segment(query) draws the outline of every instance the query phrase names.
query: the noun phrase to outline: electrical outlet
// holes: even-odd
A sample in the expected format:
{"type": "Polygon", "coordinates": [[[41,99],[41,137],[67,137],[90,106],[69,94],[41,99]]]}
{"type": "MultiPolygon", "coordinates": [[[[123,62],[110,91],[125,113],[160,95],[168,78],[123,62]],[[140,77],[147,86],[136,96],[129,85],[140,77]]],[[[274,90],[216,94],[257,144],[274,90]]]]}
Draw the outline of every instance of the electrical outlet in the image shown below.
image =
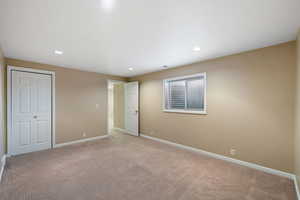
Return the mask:
{"type": "Polygon", "coordinates": [[[84,131],[82,135],[84,137],[86,137],[86,133],[84,131]]]}
{"type": "Polygon", "coordinates": [[[96,104],[96,109],[100,108],[99,107],[99,104],[96,104]]]}
{"type": "Polygon", "coordinates": [[[234,156],[235,154],[236,156],[236,149],[230,149],[230,154],[234,156]]]}

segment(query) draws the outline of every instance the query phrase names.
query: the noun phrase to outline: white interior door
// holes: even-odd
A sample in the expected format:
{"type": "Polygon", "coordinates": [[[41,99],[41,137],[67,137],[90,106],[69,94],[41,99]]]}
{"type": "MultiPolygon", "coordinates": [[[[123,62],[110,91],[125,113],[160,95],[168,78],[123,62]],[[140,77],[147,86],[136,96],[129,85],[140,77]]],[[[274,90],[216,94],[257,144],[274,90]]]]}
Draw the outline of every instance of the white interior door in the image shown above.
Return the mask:
{"type": "Polygon", "coordinates": [[[12,84],[11,91],[11,108],[12,114],[11,129],[11,154],[14,155],[47,149],[51,148],[51,144],[52,108],[52,88],[51,75],[18,71],[12,71],[11,84],[12,84]]]}
{"type": "Polygon", "coordinates": [[[138,136],[139,134],[139,86],[138,82],[129,82],[131,83],[126,83],[124,89],[125,87],[125,130],[129,133],[133,135],[138,136]]]}

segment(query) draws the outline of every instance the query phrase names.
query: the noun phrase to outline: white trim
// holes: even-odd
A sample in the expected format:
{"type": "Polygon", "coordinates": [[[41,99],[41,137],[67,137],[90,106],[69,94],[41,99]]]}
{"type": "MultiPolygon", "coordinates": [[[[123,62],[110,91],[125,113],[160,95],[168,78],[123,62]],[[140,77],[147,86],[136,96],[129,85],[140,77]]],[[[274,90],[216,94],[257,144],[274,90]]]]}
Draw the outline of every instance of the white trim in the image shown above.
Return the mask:
{"type": "Polygon", "coordinates": [[[12,123],[11,116],[12,118],[11,111],[12,113],[11,102],[11,80],[11,72],[14,70],[26,72],[30,72],[37,73],[47,74],[51,75],[52,79],[52,107],[52,134],[52,139],[51,143],[53,144],[51,146],[53,149],[56,144],[55,135],[55,118],[56,120],[55,111],[55,103],[56,105],[55,98],[56,100],[55,93],[55,72],[51,71],[34,69],[30,68],[12,66],[8,65],[7,68],[7,154],[11,156],[12,149],[11,151],[12,146],[11,141],[12,141],[11,137],[11,129],[12,123]]]}
{"type": "Polygon", "coordinates": [[[2,177],[4,173],[6,162],[6,155],[3,155],[2,159],[1,157],[1,162],[0,177],[0,182],[1,184],[2,177]]]}
{"type": "Polygon", "coordinates": [[[53,75],[56,73],[52,71],[42,70],[34,69],[32,68],[20,67],[8,65],[8,71],[16,70],[20,71],[29,72],[37,73],[48,74],[53,75]]]}
{"type": "Polygon", "coordinates": [[[55,71],[52,75],[52,147],[53,149],[56,144],[56,91],[55,93],[56,89],[56,86],[55,81],[56,83],[55,71]]]}
{"type": "Polygon", "coordinates": [[[117,131],[124,132],[128,132],[124,129],[115,127],[113,129],[117,131]]]}
{"type": "Polygon", "coordinates": [[[187,110],[183,110],[177,109],[179,110],[173,109],[164,109],[163,112],[179,113],[183,113],[194,114],[207,115],[207,112],[205,111],[197,111],[187,110]]]}
{"type": "Polygon", "coordinates": [[[128,83],[125,81],[119,80],[107,79],[107,82],[110,82],[114,84],[123,83],[128,83]]]}
{"type": "Polygon", "coordinates": [[[180,144],[175,143],[165,140],[149,136],[142,134],[140,134],[140,136],[145,138],[160,142],[166,144],[181,148],[186,150],[191,151],[205,155],[218,159],[241,165],[244,166],[262,171],[268,173],[284,177],[291,179],[294,179],[295,175],[290,173],[285,172],[278,170],[273,169],[256,164],[232,158],[218,154],[191,147],[180,144]]]}
{"type": "Polygon", "coordinates": [[[57,148],[70,145],[75,144],[86,142],[94,140],[103,139],[104,139],[109,137],[108,133],[107,135],[99,136],[88,138],[83,139],[79,140],[77,140],[69,142],[58,144],[55,145],[54,148],[57,148]]]}
{"type": "MultiPolygon", "coordinates": [[[[137,136],[136,134],[125,129],[122,129],[122,128],[116,128],[115,126],[113,129],[117,131],[119,131],[125,133],[125,134],[129,134],[133,136],[137,136]]],[[[138,135],[139,136],[139,135],[138,135]]]]}
{"type": "Polygon", "coordinates": [[[294,183],[297,196],[297,199],[300,200],[300,196],[299,187],[297,179],[297,177],[295,174],[294,176],[293,180],[294,178],[294,183]]]}
{"type": "Polygon", "coordinates": [[[163,91],[163,98],[162,108],[163,112],[177,113],[194,114],[207,115],[207,96],[206,98],[207,90],[207,77],[206,72],[202,72],[204,73],[198,73],[190,75],[177,77],[166,79],[163,80],[163,87],[162,85],[163,91]],[[203,111],[198,111],[179,109],[167,109],[165,104],[166,98],[165,96],[166,92],[166,88],[165,86],[168,81],[178,80],[191,78],[198,77],[200,76],[204,77],[204,107],[203,111]]]}
{"type": "Polygon", "coordinates": [[[179,80],[192,78],[200,76],[204,76],[202,77],[206,78],[206,72],[202,72],[204,73],[197,73],[189,75],[184,76],[180,76],[166,79],[164,79],[164,81],[168,81],[179,80]]]}

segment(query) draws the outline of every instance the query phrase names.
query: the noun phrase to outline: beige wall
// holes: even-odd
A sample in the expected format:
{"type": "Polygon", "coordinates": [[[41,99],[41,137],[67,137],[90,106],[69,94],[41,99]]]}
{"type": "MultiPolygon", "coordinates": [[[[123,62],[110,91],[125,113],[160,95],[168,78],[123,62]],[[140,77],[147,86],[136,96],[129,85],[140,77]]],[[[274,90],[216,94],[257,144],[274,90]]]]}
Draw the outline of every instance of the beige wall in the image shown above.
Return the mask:
{"type": "Polygon", "coordinates": [[[83,139],[83,132],[86,132],[86,137],[84,138],[99,136],[107,134],[107,79],[112,79],[123,80],[122,78],[113,76],[105,75],[97,73],[87,72],[48,65],[11,59],[7,58],[6,60],[8,65],[19,66],[40,69],[50,70],[56,72],[56,143],[60,143],[69,142],[74,140],[83,139]],[[96,108],[96,104],[100,104],[97,110],[96,108]]]}
{"type": "Polygon", "coordinates": [[[237,153],[234,157],[241,160],[256,163],[268,167],[293,173],[294,123],[295,77],[296,67],[296,43],[293,41],[288,43],[230,56],[214,59],[185,66],[152,73],[132,78],[131,80],[139,80],[141,84],[140,89],[140,132],[144,134],[220,154],[230,156],[229,152],[230,148],[235,148],[237,153]],[[162,80],[166,78],[193,74],[207,71],[207,95],[208,115],[199,115],[170,113],[162,112],[162,80]]]}
{"type": "Polygon", "coordinates": [[[297,74],[296,72],[297,77],[296,96],[296,104],[295,123],[295,173],[297,177],[299,184],[300,182],[300,32],[299,30],[297,41],[297,74]]]}
{"type": "Polygon", "coordinates": [[[120,83],[121,84],[114,84],[113,94],[113,98],[114,104],[113,103],[114,121],[114,126],[115,128],[119,128],[124,129],[124,84],[120,83]]]}
{"type": "MultiPolygon", "coordinates": [[[[6,130],[5,128],[6,126],[5,121],[6,117],[5,112],[6,108],[5,107],[5,103],[6,101],[4,92],[5,90],[5,65],[3,53],[0,46],[0,161],[5,152],[5,134],[6,130]]],[[[1,168],[1,163],[0,166],[1,168]]]]}

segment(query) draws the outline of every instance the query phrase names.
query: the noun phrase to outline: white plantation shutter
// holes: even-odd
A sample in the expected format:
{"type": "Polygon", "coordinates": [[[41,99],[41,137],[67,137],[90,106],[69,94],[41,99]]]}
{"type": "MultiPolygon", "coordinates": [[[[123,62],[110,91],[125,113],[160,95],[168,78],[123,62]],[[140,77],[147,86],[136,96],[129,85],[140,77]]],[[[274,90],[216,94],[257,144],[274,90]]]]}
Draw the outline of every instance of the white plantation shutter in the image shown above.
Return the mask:
{"type": "Polygon", "coordinates": [[[187,87],[187,109],[203,110],[204,108],[204,79],[198,78],[196,79],[194,79],[186,80],[187,87]]]}
{"type": "Polygon", "coordinates": [[[165,108],[167,110],[174,110],[195,111],[205,111],[205,80],[206,82],[205,74],[198,74],[192,76],[175,78],[168,80],[164,80],[165,108]]]}
{"type": "Polygon", "coordinates": [[[185,81],[173,81],[169,83],[169,89],[170,93],[169,104],[171,109],[185,109],[185,91],[186,93],[185,86],[185,81]]]}

